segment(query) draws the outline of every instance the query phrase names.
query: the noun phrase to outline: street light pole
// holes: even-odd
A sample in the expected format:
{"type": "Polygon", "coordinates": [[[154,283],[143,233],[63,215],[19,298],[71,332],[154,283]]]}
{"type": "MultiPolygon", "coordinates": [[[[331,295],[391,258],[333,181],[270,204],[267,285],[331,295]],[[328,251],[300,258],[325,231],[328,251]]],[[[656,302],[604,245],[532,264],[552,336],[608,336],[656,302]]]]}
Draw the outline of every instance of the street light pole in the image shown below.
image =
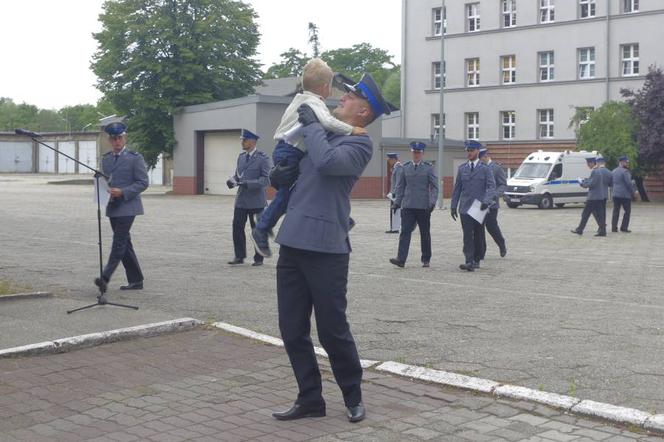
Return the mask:
{"type": "Polygon", "coordinates": [[[439,119],[438,142],[438,156],[437,160],[440,189],[438,201],[438,205],[439,209],[444,209],[444,187],[443,164],[444,142],[445,135],[444,134],[444,98],[445,76],[444,40],[445,32],[445,0],[442,0],[441,13],[441,32],[440,65],[440,102],[439,119]]]}

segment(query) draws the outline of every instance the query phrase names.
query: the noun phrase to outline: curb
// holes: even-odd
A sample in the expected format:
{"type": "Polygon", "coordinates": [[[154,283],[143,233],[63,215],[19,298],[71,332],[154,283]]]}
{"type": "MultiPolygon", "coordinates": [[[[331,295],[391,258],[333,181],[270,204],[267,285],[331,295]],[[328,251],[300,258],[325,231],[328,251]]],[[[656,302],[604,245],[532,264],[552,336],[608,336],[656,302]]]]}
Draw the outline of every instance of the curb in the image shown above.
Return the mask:
{"type": "Polygon", "coordinates": [[[40,298],[51,297],[54,295],[50,292],[31,292],[27,293],[18,293],[0,296],[0,301],[8,300],[29,299],[40,298]]]}
{"type": "MultiPolygon", "coordinates": [[[[559,409],[572,414],[601,419],[612,423],[633,425],[645,430],[659,435],[664,434],[664,414],[658,414],[654,415],[640,410],[629,408],[547,392],[501,383],[495,381],[391,361],[384,362],[368,360],[361,360],[362,368],[368,368],[372,367],[378,371],[446,386],[501,397],[535,403],[559,409]]],[[[283,341],[277,338],[223,322],[216,322],[211,326],[239,335],[273,345],[283,347],[283,341]]],[[[327,353],[321,347],[314,347],[315,353],[320,356],[327,358],[327,353]]]]}
{"type": "Polygon", "coordinates": [[[0,359],[16,357],[58,353],[62,353],[78,349],[109,343],[127,340],[140,337],[148,337],[168,333],[184,331],[190,330],[202,324],[202,321],[191,318],[181,318],[173,320],[130,327],[65,338],[33,344],[0,350],[0,359]]]}

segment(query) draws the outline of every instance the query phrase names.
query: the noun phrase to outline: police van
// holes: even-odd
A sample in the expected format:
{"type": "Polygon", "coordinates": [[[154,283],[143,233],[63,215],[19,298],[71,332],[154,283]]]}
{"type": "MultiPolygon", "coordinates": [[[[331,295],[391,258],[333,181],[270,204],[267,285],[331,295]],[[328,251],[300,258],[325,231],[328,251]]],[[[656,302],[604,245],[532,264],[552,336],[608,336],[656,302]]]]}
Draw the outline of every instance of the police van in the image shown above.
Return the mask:
{"type": "Polygon", "coordinates": [[[508,207],[513,208],[526,204],[535,205],[542,209],[549,209],[554,206],[561,207],[568,203],[584,203],[587,195],[587,189],[580,187],[579,178],[583,179],[589,177],[590,171],[586,162],[586,158],[599,156],[597,151],[588,152],[584,151],[546,152],[539,150],[528,155],[512,177],[508,179],[503,197],[508,207]]]}

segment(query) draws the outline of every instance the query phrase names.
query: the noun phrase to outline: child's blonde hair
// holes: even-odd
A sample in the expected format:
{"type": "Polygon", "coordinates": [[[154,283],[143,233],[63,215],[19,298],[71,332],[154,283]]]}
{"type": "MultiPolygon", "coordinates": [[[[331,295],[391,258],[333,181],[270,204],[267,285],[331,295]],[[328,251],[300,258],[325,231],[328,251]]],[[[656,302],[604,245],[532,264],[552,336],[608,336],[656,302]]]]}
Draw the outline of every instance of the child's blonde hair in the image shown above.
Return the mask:
{"type": "Polygon", "coordinates": [[[317,89],[323,86],[331,84],[334,74],[332,70],[325,61],[319,58],[312,58],[304,67],[302,77],[302,86],[304,90],[312,90],[317,89]]]}

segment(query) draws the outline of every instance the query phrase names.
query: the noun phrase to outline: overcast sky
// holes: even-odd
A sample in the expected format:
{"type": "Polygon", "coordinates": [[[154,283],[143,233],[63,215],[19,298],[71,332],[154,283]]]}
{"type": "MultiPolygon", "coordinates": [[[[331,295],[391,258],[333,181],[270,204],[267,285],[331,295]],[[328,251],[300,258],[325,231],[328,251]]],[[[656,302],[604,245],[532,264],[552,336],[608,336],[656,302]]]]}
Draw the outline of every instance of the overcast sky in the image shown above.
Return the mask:
{"type": "MultiPolygon", "coordinates": [[[[91,34],[100,30],[98,16],[101,12],[103,0],[0,0],[0,50],[3,60],[0,70],[0,97],[11,97],[16,103],[26,102],[42,108],[55,109],[68,105],[95,103],[101,94],[94,88],[96,79],[90,68],[91,55],[96,51],[96,43],[91,34]]],[[[400,63],[401,0],[346,0],[324,1],[302,0],[244,0],[252,5],[259,16],[258,21],[261,37],[258,58],[266,67],[279,60],[279,54],[292,46],[308,53],[308,22],[314,22],[319,28],[319,36],[322,50],[349,47],[357,43],[366,42],[383,49],[395,56],[394,61],[400,63]]]]}

